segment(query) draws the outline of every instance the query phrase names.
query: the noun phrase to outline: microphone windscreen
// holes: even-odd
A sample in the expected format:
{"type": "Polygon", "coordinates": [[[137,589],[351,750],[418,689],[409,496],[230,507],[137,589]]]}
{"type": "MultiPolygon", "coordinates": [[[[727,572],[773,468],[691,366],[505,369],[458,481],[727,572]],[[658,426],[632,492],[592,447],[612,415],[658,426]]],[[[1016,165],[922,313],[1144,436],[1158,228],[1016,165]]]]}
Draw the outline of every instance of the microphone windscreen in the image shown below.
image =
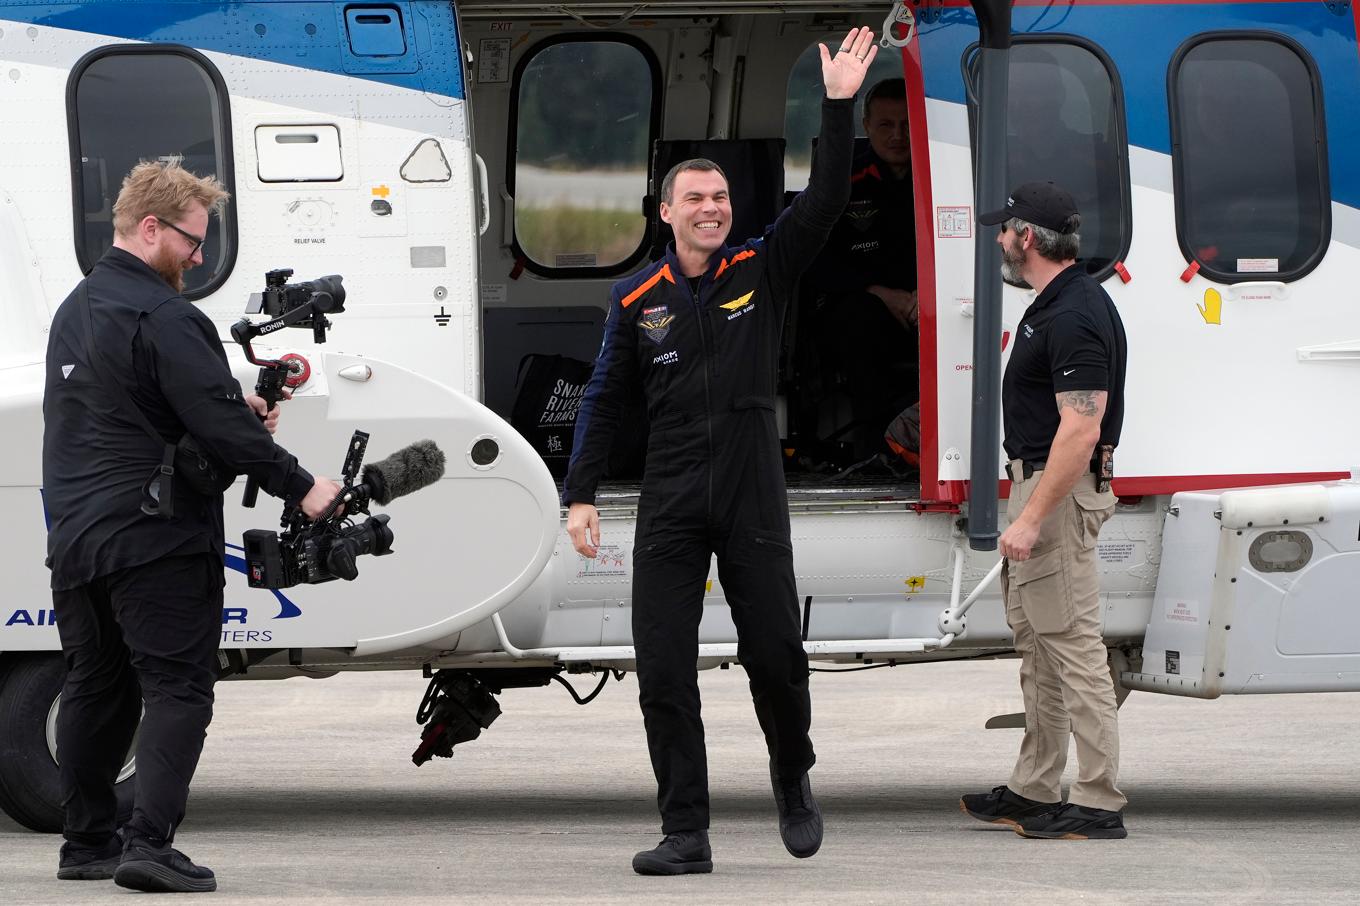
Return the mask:
{"type": "Polygon", "coordinates": [[[429,486],[444,476],[446,462],[445,455],[432,440],[423,440],[412,444],[379,461],[365,466],[363,470],[364,483],[371,488],[373,501],[381,505],[387,505],[392,500],[429,486]]]}

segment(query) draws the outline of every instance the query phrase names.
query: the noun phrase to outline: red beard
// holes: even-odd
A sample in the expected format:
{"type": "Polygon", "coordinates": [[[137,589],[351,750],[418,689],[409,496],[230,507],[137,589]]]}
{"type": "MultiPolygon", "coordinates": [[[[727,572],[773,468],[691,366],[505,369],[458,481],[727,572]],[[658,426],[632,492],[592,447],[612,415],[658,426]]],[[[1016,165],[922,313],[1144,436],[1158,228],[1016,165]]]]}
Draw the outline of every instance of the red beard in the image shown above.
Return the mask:
{"type": "Polygon", "coordinates": [[[187,268],[183,260],[166,250],[151,262],[153,269],[177,292],[183,293],[184,288],[183,274],[187,268]]]}

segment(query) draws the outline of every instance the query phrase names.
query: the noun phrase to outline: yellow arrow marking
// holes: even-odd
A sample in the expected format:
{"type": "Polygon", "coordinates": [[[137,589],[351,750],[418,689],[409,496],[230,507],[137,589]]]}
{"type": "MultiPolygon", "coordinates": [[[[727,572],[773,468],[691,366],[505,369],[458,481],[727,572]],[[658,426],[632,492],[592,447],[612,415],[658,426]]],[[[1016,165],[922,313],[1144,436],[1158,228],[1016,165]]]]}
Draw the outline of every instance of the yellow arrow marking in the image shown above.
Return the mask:
{"type": "Polygon", "coordinates": [[[390,189],[385,185],[378,185],[380,186],[373,187],[371,191],[373,196],[384,198],[387,198],[390,194],[390,189]]]}
{"type": "Polygon", "coordinates": [[[1196,305],[1207,324],[1221,325],[1222,301],[1221,293],[1217,289],[1210,287],[1204,291],[1204,305],[1196,305]]]}
{"type": "Polygon", "coordinates": [[[925,586],[926,580],[926,576],[914,576],[906,579],[904,584],[908,585],[908,593],[913,594],[917,593],[925,586]]]}
{"type": "Polygon", "coordinates": [[[735,310],[744,306],[752,296],[755,291],[751,291],[739,298],[727,303],[722,304],[721,308],[728,310],[735,310]]]}

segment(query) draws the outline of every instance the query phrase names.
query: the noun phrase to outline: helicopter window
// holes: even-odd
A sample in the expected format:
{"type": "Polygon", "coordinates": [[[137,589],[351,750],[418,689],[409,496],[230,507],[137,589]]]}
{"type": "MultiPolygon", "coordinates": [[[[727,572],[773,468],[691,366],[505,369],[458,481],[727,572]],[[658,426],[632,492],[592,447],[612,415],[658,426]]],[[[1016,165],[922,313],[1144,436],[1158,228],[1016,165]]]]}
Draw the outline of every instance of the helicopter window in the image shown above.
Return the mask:
{"type": "MultiPolygon", "coordinates": [[[[72,161],[75,243],[78,263],[86,274],[113,243],[112,208],[125,177],[139,161],[180,157],[184,168],[200,176],[214,175],[234,194],[230,120],[228,94],[219,73],[206,58],[192,49],[162,45],[123,45],[97,49],[86,55],[72,70],[68,86],[68,115],[72,161]]],[[[236,232],[233,203],[229,202],[219,217],[210,218],[206,241],[202,248],[203,264],[185,272],[185,296],[191,299],[204,297],[225,281],[235,260],[236,232]]]]}
{"type": "MultiPolygon", "coordinates": [[[[825,92],[823,84],[818,43],[826,43],[833,51],[841,36],[831,36],[823,41],[814,43],[804,50],[790,72],[787,89],[784,133],[786,141],[785,172],[785,190],[792,192],[806,188],[809,177],[814,141],[819,131],[821,119],[821,102],[825,92]]],[[[864,89],[857,98],[854,117],[857,137],[864,137],[863,114],[863,99],[871,87],[886,79],[900,79],[904,76],[900,53],[880,51],[871,64],[864,81],[864,89]]]]}
{"type": "Polygon", "coordinates": [[[1196,36],[1181,47],[1171,61],[1168,77],[1177,230],[1182,252],[1210,279],[1226,283],[1257,280],[1286,281],[1301,278],[1321,261],[1330,238],[1330,200],[1322,93],[1316,66],[1303,48],[1284,36],[1258,32],[1221,32],[1196,36]]]}
{"type": "MultiPolygon", "coordinates": [[[[1122,87],[1113,62],[1098,46],[1075,36],[1045,35],[1038,37],[1016,35],[1011,52],[1007,118],[1007,188],[1033,181],[1055,181],[1072,194],[1082,218],[1080,230],[1081,263],[1097,279],[1105,280],[1128,252],[1132,233],[1127,140],[1122,87]]],[[[975,90],[970,87],[968,107],[975,161],[977,139],[975,90]]],[[[965,51],[971,84],[978,82],[975,44],[965,51]]]]}
{"type": "Polygon", "coordinates": [[[648,150],[659,129],[659,80],[656,62],[645,45],[617,38],[597,39],[575,36],[547,41],[528,53],[516,69],[508,170],[513,181],[509,188],[514,200],[514,251],[531,271],[543,275],[593,277],[621,273],[640,260],[646,249],[648,219],[641,202],[647,191],[648,150]]]}

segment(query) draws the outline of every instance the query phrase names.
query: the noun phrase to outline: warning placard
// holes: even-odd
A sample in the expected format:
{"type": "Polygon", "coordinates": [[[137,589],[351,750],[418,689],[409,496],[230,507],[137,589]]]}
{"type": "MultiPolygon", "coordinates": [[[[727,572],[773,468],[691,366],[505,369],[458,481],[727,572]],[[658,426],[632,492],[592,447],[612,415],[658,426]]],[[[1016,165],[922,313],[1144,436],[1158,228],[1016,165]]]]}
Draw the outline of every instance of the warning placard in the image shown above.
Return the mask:
{"type": "Polygon", "coordinates": [[[623,545],[601,544],[594,559],[581,558],[576,578],[591,578],[600,577],[623,576],[627,574],[626,563],[627,555],[623,545]]]}
{"type": "Polygon", "coordinates": [[[937,234],[939,238],[956,238],[967,239],[972,237],[972,219],[970,206],[937,206],[937,234]]]}

